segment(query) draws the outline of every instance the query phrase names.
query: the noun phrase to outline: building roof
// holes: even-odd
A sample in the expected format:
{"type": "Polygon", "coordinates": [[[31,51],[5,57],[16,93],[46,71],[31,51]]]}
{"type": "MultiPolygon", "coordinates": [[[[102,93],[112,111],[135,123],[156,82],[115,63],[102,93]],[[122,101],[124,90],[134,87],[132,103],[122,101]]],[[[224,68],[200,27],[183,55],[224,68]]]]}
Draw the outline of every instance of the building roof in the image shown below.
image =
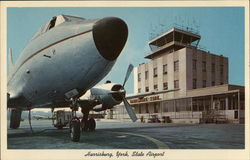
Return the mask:
{"type": "Polygon", "coordinates": [[[197,46],[201,37],[198,35],[191,32],[190,32],[175,28],[172,28],[172,29],[155,38],[148,43],[151,48],[152,52],[147,56],[144,58],[152,59],[157,56],[158,56],[163,53],[170,53],[173,51],[175,51],[183,48],[187,46],[192,46],[191,43],[198,41],[196,45],[197,48],[197,46]]]}
{"type": "MultiPolygon", "coordinates": [[[[148,101],[143,102],[131,103],[132,105],[137,104],[150,103],[163,101],[168,100],[181,99],[185,98],[198,97],[215,95],[226,94],[232,93],[236,93],[241,92],[239,93],[244,93],[245,86],[232,85],[228,84],[223,84],[225,85],[220,85],[209,87],[196,89],[188,90],[186,96],[170,98],[171,99],[162,99],[155,101],[148,102],[148,101]]],[[[148,95],[146,96],[151,96],[156,94],[153,94],[152,95],[148,95]]],[[[161,95],[159,94],[157,94],[157,95],[161,95]]]]}
{"type": "Polygon", "coordinates": [[[201,36],[197,34],[195,34],[191,32],[186,31],[173,27],[175,28],[173,28],[158,36],[148,42],[149,46],[151,44],[155,44],[157,40],[161,39],[162,38],[170,35],[170,33],[174,32],[178,32],[189,36],[194,38],[193,41],[195,41],[201,38],[201,36]]]}

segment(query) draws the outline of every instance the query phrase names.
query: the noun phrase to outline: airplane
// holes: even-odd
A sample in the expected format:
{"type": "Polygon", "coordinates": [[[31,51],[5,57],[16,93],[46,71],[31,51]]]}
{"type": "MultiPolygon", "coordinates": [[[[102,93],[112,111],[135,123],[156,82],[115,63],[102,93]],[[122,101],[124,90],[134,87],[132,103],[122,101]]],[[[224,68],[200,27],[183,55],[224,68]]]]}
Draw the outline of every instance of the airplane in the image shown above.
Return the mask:
{"type": "Polygon", "coordinates": [[[126,93],[124,86],[133,69],[133,65],[129,65],[123,85],[108,82],[97,87],[93,87],[99,82],[110,72],[125,45],[128,35],[128,29],[127,25],[122,19],[115,17],[108,17],[97,19],[86,19],[79,17],[68,15],[59,15],[54,17],[41,27],[28,43],[14,65],[12,55],[12,50],[10,50],[10,70],[8,75],[7,90],[7,107],[11,109],[10,126],[11,129],[17,129],[20,125],[21,115],[22,111],[38,108],[51,108],[53,113],[54,108],[70,107],[73,116],[70,122],[70,130],[71,140],[76,142],[80,140],[81,127],[83,131],[94,131],[96,127],[94,118],[89,118],[89,113],[91,110],[98,111],[109,109],[123,102],[132,120],[136,122],[137,118],[132,108],[125,97],[126,93]],[[77,118],[76,111],[80,108],[83,115],[82,119],[77,118]],[[80,98],[86,94],[88,98],[80,98]]]}
{"type": "Polygon", "coordinates": [[[39,115],[33,115],[32,117],[37,120],[42,120],[49,119],[53,119],[51,117],[39,115]]]}

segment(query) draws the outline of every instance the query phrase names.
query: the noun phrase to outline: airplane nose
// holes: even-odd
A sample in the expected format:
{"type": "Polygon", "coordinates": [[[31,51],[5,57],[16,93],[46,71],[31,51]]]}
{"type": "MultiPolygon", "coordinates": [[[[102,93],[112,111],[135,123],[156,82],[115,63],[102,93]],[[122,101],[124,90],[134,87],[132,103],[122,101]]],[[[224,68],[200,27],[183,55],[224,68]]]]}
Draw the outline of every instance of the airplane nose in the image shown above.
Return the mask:
{"type": "Polygon", "coordinates": [[[106,59],[112,61],[116,59],[118,57],[122,50],[126,42],[128,34],[128,29],[126,23],[122,20],[118,18],[114,17],[109,17],[101,19],[94,24],[92,32],[93,32],[93,36],[95,44],[100,54],[106,59]]]}

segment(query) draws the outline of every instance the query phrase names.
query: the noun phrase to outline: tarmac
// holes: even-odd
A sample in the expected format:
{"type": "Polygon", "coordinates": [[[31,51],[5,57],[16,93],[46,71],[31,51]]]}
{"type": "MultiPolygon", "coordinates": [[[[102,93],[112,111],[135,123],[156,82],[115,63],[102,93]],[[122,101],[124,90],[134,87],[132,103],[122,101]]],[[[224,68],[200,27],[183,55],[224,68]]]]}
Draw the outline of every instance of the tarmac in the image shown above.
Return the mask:
{"type": "Polygon", "coordinates": [[[244,149],[245,145],[244,144],[245,139],[244,132],[244,125],[240,124],[183,124],[161,123],[145,123],[125,121],[105,120],[96,121],[97,125],[96,131],[92,132],[82,132],[80,142],[71,142],[70,137],[69,128],[57,129],[52,126],[52,122],[48,120],[32,120],[33,134],[30,129],[28,121],[26,120],[21,123],[20,128],[15,130],[9,128],[7,134],[7,148],[10,149],[244,149]]]}

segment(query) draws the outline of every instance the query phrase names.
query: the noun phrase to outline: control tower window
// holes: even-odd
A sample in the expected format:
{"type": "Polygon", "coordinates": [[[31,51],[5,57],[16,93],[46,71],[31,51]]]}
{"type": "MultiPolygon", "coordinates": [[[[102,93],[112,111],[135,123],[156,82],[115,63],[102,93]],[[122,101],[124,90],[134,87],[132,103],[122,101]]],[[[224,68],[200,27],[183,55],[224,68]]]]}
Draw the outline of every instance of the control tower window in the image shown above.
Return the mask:
{"type": "Polygon", "coordinates": [[[145,71],[145,79],[148,79],[148,71],[145,71]]]}
{"type": "Polygon", "coordinates": [[[204,60],[202,63],[202,71],[205,72],[206,72],[206,62],[204,60]]]}
{"type": "Polygon", "coordinates": [[[197,87],[197,79],[193,79],[193,89],[196,89],[197,87]]]}
{"type": "Polygon", "coordinates": [[[153,76],[156,77],[157,77],[157,68],[154,68],[153,71],[153,76]]]}
{"type": "Polygon", "coordinates": [[[179,61],[177,60],[178,61],[174,61],[174,71],[178,71],[179,69],[179,61]]]}
{"type": "Polygon", "coordinates": [[[140,83],[141,79],[141,73],[138,73],[138,80],[140,83]]]}
{"type": "Polygon", "coordinates": [[[167,64],[166,64],[164,65],[163,66],[163,74],[167,74],[167,64]]]}
{"type": "Polygon", "coordinates": [[[168,83],[166,82],[164,83],[163,84],[163,88],[164,90],[168,90],[168,83]]]}
{"type": "Polygon", "coordinates": [[[177,88],[179,88],[179,80],[175,80],[174,82],[174,86],[175,90],[177,88]]]}

